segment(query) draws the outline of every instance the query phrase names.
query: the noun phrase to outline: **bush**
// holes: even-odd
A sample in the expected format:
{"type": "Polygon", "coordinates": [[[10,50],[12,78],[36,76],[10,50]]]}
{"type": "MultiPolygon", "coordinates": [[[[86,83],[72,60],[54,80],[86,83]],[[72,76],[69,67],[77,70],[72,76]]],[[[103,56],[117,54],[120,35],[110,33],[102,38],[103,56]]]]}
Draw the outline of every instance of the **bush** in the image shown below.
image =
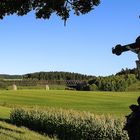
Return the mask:
{"type": "Polygon", "coordinates": [[[123,131],[122,130],[124,124],[124,120],[122,119],[117,119],[107,116],[109,117],[101,116],[97,116],[90,113],[85,112],[79,113],[81,112],[70,111],[66,111],[59,109],[60,110],[53,109],[49,109],[45,111],[37,110],[36,110],[15,109],[11,112],[10,118],[13,123],[20,126],[25,126],[33,130],[53,136],[54,135],[56,135],[59,139],[64,140],[128,140],[128,138],[127,134],[123,131]]]}
{"type": "Polygon", "coordinates": [[[97,85],[95,84],[91,84],[93,85],[89,85],[90,92],[91,91],[97,91],[98,89],[97,85]]]}
{"type": "Polygon", "coordinates": [[[115,76],[113,75],[105,77],[93,77],[95,78],[89,81],[88,82],[88,83],[90,86],[94,84],[95,87],[95,84],[98,88],[98,90],[103,91],[125,91],[128,86],[129,88],[129,86],[137,81],[136,76],[132,74],[127,74],[129,75],[117,75],[115,76]]]}

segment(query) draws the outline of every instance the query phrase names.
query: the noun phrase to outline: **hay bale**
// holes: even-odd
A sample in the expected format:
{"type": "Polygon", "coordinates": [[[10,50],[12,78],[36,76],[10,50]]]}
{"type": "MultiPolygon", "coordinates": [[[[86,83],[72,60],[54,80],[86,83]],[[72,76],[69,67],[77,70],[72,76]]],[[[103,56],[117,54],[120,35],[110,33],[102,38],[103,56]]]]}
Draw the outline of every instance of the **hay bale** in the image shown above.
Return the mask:
{"type": "Polygon", "coordinates": [[[14,84],[13,83],[12,88],[13,90],[17,90],[17,86],[14,84]]]}
{"type": "Polygon", "coordinates": [[[49,90],[49,85],[46,85],[46,90],[49,90]]]}

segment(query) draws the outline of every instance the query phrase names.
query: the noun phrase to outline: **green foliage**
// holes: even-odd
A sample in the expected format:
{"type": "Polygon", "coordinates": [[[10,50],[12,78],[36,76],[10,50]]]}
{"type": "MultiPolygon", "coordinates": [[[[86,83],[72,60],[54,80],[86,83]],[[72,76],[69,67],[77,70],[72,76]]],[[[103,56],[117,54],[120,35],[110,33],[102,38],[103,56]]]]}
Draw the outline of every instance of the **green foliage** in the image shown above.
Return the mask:
{"type": "Polygon", "coordinates": [[[119,72],[115,74],[118,75],[124,75],[133,74],[137,75],[138,72],[136,68],[131,69],[125,68],[127,69],[123,69],[119,72]]]}
{"type": "Polygon", "coordinates": [[[133,74],[129,74],[125,75],[119,75],[113,76],[115,75],[104,77],[95,77],[87,83],[91,84],[90,85],[94,84],[99,88],[96,88],[102,91],[125,91],[127,87],[128,87],[132,84],[134,84],[137,80],[135,75],[133,74]]]}
{"type": "Polygon", "coordinates": [[[67,111],[61,110],[49,109],[45,111],[35,110],[16,109],[14,110],[13,110],[10,116],[10,120],[15,124],[21,126],[25,126],[31,129],[42,133],[42,132],[52,136],[55,135],[60,139],[63,140],[105,140],[128,140],[128,136],[127,135],[122,129],[124,124],[124,120],[122,119],[117,119],[110,117],[100,116],[96,116],[92,114],[86,112],[80,113],[73,111],[67,111]]]}
{"type": "Polygon", "coordinates": [[[89,85],[89,90],[92,91],[97,91],[98,89],[97,85],[96,84],[93,84],[89,85]]]}
{"type": "MultiPolygon", "coordinates": [[[[94,76],[89,76],[77,73],[65,72],[37,72],[35,73],[31,73],[23,75],[24,80],[25,79],[40,80],[48,80],[53,82],[53,80],[59,80],[59,81],[61,85],[61,82],[64,82],[64,80],[87,80],[91,78],[92,77],[94,76]]],[[[62,83],[62,85],[63,84],[65,83],[62,83]]]]}

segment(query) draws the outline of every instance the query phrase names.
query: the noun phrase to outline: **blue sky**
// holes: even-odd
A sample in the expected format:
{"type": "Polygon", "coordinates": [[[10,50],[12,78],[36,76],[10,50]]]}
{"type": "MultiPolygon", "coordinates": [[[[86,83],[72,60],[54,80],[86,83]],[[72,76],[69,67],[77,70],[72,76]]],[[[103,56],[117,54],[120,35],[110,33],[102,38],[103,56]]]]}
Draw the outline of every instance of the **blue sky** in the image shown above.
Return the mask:
{"type": "Polygon", "coordinates": [[[58,17],[54,15],[48,20],[36,20],[32,12],[26,16],[22,17],[13,16],[9,16],[0,21],[0,39],[1,37],[0,46],[0,73],[7,74],[22,74],[40,71],[63,71],[74,72],[91,75],[102,75],[102,76],[114,74],[119,71],[123,68],[135,68],[135,60],[137,60],[137,55],[133,53],[129,52],[124,53],[120,56],[112,55],[111,49],[117,44],[125,44],[135,42],[135,40],[140,34],[140,19],[138,18],[140,14],[140,0],[101,0],[101,4],[88,14],[77,17],[72,14],[68,20],[66,26],[64,26],[64,22],[58,17]]]}

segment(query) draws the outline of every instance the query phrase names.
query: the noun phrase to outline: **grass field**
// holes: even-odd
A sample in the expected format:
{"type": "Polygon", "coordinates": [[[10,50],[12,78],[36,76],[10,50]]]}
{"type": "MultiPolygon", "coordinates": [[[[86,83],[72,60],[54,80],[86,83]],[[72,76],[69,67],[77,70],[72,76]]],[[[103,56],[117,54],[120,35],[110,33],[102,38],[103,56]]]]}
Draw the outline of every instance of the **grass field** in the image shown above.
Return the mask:
{"type": "Polygon", "coordinates": [[[35,106],[43,108],[48,107],[62,108],[67,109],[71,109],[83,111],[88,111],[97,114],[109,114],[119,116],[123,116],[127,115],[130,111],[129,109],[129,105],[133,104],[137,104],[136,101],[139,96],[140,96],[140,92],[91,92],[75,91],[55,90],[46,91],[44,90],[20,90],[14,91],[10,90],[6,91],[2,90],[1,92],[0,90],[0,118],[9,118],[9,113],[12,107],[18,106],[27,107],[31,107],[35,106]]]}

